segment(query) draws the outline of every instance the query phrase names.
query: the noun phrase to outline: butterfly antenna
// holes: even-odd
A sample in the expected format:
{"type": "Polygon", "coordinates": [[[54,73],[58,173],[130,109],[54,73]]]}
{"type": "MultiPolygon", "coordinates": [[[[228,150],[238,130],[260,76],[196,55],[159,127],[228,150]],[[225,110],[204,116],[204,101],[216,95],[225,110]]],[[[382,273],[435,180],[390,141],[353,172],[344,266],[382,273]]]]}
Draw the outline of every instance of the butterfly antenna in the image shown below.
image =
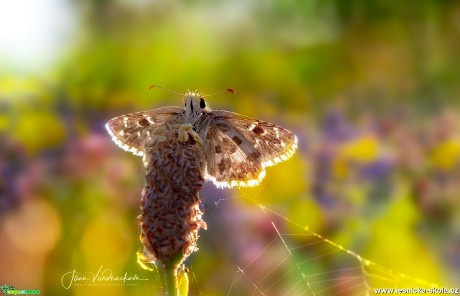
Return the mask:
{"type": "Polygon", "coordinates": [[[164,90],[175,94],[184,95],[184,94],[174,91],[170,90],[160,86],[156,85],[150,85],[149,88],[150,90],[154,88],[159,88],[164,90]]]}
{"type": "Polygon", "coordinates": [[[224,92],[235,93],[237,92],[233,89],[229,88],[227,89],[222,90],[206,95],[202,96],[205,97],[206,97],[218,94],[224,92]]]}

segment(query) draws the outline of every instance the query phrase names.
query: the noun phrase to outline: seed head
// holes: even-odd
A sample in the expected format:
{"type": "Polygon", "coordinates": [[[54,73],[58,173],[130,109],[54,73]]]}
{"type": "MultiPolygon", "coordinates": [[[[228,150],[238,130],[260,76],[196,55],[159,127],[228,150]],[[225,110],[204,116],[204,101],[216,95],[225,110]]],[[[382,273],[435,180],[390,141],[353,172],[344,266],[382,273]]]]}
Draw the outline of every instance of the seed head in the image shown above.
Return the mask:
{"type": "Polygon", "coordinates": [[[145,150],[145,157],[144,161],[146,168],[145,186],[142,192],[141,207],[141,213],[138,217],[141,230],[141,238],[144,248],[144,256],[154,262],[169,266],[178,266],[192,253],[197,250],[196,244],[198,237],[198,231],[202,228],[206,229],[206,224],[201,217],[203,213],[200,207],[199,191],[203,185],[204,157],[193,137],[183,137],[178,129],[167,129],[162,131],[162,135],[148,145],[145,150]]]}

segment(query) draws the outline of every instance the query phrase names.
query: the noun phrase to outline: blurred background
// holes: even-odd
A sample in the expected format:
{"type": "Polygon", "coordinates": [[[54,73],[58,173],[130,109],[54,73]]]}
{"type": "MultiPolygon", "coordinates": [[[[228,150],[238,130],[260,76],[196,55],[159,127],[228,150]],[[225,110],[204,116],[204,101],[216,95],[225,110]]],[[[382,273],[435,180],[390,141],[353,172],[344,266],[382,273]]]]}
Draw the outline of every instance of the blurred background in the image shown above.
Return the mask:
{"type": "Polygon", "coordinates": [[[360,295],[376,287],[418,287],[422,283],[397,275],[397,271],[447,288],[460,286],[460,2],[427,0],[413,1],[297,1],[247,1],[47,0],[37,1],[17,0],[0,2],[0,284],[10,284],[19,289],[40,289],[43,295],[158,295],[162,292],[156,273],[142,270],[135,260],[140,246],[137,218],[144,175],[141,160],[113,145],[103,126],[113,116],[164,106],[182,104],[182,97],[160,90],[148,91],[150,83],[181,92],[194,88],[208,94],[231,86],[238,94],[219,94],[208,98],[210,106],[273,122],[296,132],[300,148],[292,159],[268,170],[266,178],[259,187],[251,189],[218,190],[208,183],[201,194],[208,230],[200,230],[199,251],[188,259],[191,295],[349,295],[360,295]],[[66,290],[62,276],[71,271],[96,273],[101,266],[116,275],[137,274],[146,281],[83,285],[77,281],[66,290]],[[369,267],[355,257],[309,233],[310,230],[383,267],[369,267]],[[316,274],[327,274],[325,281],[312,279],[316,274]],[[358,283],[344,281],[353,276],[358,283]]]}

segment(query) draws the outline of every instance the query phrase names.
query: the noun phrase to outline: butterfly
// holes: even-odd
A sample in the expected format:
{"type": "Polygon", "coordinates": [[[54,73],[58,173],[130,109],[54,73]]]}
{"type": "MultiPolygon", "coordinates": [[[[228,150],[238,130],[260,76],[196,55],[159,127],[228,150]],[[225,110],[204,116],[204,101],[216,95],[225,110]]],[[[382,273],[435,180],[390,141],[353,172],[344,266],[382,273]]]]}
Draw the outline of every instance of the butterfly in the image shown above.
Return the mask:
{"type": "MultiPolygon", "coordinates": [[[[164,107],[146,111],[132,113],[116,117],[107,122],[106,128],[115,143],[123,149],[139,156],[145,156],[145,150],[154,137],[156,130],[167,125],[180,124],[190,125],[202,141],[201,146],[205,156],[204,178],[213,182],[218,188],[230,188],[236,186],[245,187],[258,185],[265,176],[265,168],[286,160],[293,155],[297,147],[297,137],[290,131],[274,124],[235,113],[221,110],[210,110],[204,97],[197,91],[187,91],[184,96],[184,107],[164,107]]],[[[234,92],[230,88],[228,92],[234,92]]]]}

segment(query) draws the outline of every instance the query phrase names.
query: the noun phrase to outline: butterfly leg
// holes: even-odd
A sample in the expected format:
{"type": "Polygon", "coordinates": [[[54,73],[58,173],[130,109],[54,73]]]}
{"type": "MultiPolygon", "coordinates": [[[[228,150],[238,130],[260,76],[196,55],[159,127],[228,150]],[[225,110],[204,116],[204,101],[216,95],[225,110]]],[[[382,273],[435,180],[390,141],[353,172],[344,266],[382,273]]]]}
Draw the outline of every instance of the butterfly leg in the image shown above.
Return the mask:
{"type": "Polygon", "coordinates": [[[178,134],[179,139],[181,142],[185,142],[189,139],[189,135],[190,136],[197,142],[202,146],[203,146],[203,141],[199,135],[193,130],[193,126],[190,124],[175,124],[174,126],[176,129],[177,127],[179,131],[178,134]]]}
{"type": "Polygon", "coordinates": [[[153,136],[152,136],[150,141],[157,142],[162,142],[166,141],[166,136],[164,136],[164,134],[166,131],[167,130],[166,127],[159,127],[153,130],[153,136]]]}
{"type": "MultiPolygon", "coordinates": [[[[167,137],[165,136],[166,130],[167,132],[167,127],[163,126],[160,126],[152,131],[150,138],[146,141],[145,146],[145,147],[149,147],[155,143],[156,142],[163,142],[167,140],[167,137]]],[[[147,166],[149,161],[147,153],[143,153],[143,163],[146,168],[147,166]]]]}

